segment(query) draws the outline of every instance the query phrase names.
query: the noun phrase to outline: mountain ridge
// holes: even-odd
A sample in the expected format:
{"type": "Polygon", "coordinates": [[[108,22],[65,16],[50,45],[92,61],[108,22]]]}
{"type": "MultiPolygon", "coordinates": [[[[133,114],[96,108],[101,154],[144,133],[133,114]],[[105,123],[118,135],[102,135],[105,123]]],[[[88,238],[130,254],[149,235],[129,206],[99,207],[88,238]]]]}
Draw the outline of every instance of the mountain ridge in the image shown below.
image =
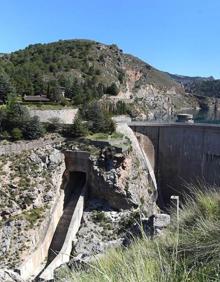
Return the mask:
{"type": "MultiPolygon", "coordinates": [[[[198,103],[192,92],[187,93],[185,86],[171,75],[155,68],[149,64],[134,56],[129,54],[125,54],[116,44],[107,45],[96,41],[84,39],[76,40],[60,40],[56,42],[30,45],[24,49],[4,55],[0,59],[0,77],[14,88],[18,96],[31,95],[45,95],[49,96],[51,100],[65,104],[59,92],[60,87],[65,89],[65,96],[75,105],[82,105],[88,103],[93,100],[98,100],[107,101],[114,104],[119,100],[132,104],[132,110],[136,116],[143,118],[157,118],[166,114],[170,114],[176,112],[182,108],[198,107],[198,103]]],[[[2,94],[0,90],[0,100],[2,94]]]]}

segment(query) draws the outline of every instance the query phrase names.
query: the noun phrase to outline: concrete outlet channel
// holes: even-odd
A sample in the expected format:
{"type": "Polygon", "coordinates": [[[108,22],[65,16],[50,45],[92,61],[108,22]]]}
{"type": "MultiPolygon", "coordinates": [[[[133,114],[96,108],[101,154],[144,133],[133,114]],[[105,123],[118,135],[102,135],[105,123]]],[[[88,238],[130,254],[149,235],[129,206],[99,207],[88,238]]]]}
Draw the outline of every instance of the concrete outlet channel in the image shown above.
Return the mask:
{"type": "Polygon", "coordinates": [[[53,279],[54,270],[62,264],[68,262],[69,260],[72,248],[72,243],[80,226],[84,208],[84,202],[87,191],[87,187],[89,164],[89,153],[81,151],[64,151],[65,159],[65,167],[63,167],[64,172],[63,177],[63,183],[58,183],[61,187],[58,192],[53,206],[46,220],[46,224],[40,241],[36,248],[16,270],[24,281],[49,281],[53,279]]]}
{"type": "Polygon", "coordinates": [[[47,260],[46,264],[44,268],[41,272],[36,279],[36,281],[48,281],[53,280],[54,270],[62,264],[69,261],[70,255],[72,248],[72,243],[80,226],[84,208],[84,199],[87,191],[88,169],[89,154],[86,152],[79,152],[65,151],[64,153],[65,157],[66,169],[65,175],[68,179],[64,189],[63,213],[58,223],[53,237],[48,251],[47,260]]]}
{"type": "Polygon", "coordinates": [[[86,178],[85,174],[81,172],[70,172],[69,180],[65,190],[67,190],[65,193],[64,204],[64,208],[63,213],[58,223],[56,230],[49,248],[47,262],[45,269],[52,262],[59,253],[61,250],[65,240],[71,221],[73,213],[75,209],[80,195],[85,184],[86,178]]]}
{"type": "Polygon", "coordinates": [[[72,242],[80,226],[82,216],[84,207],[84,198],[86,187],[86,174],[83,172],[69,172],[69,179],[68,183],[65,188],[65,192],[64,205],[63,213],[58,223],[51,243],[48,252],[47,260],[46,265],[42,272],[38,276],[36,280],[39,281],[48,281],[53,279],[54,270],[62,264],[69,261],[69,257],[71,252],[72,246],[72,242]]]}

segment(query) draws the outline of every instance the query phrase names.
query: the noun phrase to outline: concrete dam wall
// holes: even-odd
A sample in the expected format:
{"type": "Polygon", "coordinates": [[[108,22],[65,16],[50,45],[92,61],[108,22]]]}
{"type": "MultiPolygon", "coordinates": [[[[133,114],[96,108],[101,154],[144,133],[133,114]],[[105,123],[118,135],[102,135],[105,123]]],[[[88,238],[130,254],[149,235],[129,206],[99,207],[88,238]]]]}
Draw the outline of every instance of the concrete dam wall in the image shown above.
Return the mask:
{"type": "Polygon", "coordinates": [[[164,201],[167,202],[172,194],[180,194],[184,191],[186,191],[185,187],[187,183],[196,183],[200,181],[213,185],[213,184],[220,185],[220,126],[205,124],[185,124],[181,123],[169,124],[159,124],[140,122],[133,122],[129,125],[135,133],[144,150],[145,150],[154,168],[160,193],[164,201]]]}

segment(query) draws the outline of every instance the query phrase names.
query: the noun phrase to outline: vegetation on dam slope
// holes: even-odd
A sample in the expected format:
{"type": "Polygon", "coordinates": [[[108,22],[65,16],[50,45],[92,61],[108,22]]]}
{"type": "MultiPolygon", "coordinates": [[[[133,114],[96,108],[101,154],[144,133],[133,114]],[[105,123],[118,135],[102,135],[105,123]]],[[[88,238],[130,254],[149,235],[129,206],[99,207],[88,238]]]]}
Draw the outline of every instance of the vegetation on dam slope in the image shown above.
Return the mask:
{"type": "MultiPolygon", "coordinates": [[[[161,236],[154,240],[150,240],[145,236],[141,239],[137,240],[128,248],[122,248],[111,250],[105,257],[101,258],[98,262],[91,265],[86,271],[80,272],[69,272],[65,269],[60,269],[57,273],[59,277],[56,281],[75,281],[80,282],[94,281],[98,282],[109,281],[115,281],[120,282],[124,281],[131,282],[138,281],[140,282],[147,281],[151,282],[158,281],[219,281],[220,259],[220,242],[219,237],[220,227],[220,193],[215,190],[208,192],[196,192],[195,198],[188,197],[186,203],[180,211],[179,229],[176,222],[161,236]]],[[[175,218],[175,212],[173,212],[173,218],[175,218]]]]}

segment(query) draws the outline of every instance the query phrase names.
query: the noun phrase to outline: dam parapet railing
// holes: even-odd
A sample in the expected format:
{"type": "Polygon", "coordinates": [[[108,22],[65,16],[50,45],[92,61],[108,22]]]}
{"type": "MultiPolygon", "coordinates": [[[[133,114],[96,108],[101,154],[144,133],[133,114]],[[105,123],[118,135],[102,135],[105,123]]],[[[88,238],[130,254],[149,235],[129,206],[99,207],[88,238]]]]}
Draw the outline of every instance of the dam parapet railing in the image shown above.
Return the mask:
{"type": "Polygon", "coordinates": [[[220,128],[220,124],[204,123],[193,123],[179,122],[167,121],[169,122],[159,121],[130,121],[126,123],[131,127],[135,126],[139,126],[156,127],[187,127],[204,128],[220,128]]]}

